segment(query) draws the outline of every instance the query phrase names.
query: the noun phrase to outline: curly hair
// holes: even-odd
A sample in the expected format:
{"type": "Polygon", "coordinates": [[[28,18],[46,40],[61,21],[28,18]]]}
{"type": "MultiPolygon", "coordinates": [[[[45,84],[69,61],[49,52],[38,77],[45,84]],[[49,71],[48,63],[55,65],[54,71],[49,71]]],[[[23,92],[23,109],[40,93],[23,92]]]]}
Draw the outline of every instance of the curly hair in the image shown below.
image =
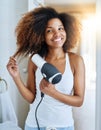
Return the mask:
{"type": "Polygon", "coordinates": [[[50,19],[56,18],[60,19],[63,24],[64,28],[66,32],[66,37],[67,37],[65,42],[63,46],[64,53],[71,49],[75,47],[76,45],[76,44],[80,38],[80,35],[81,25],[77,19],[73,16],[69,14],[65,13],[59,13],[54,9],[50,7],[40,7],[24,14],[20,21],[19,21],[17,26],[15,30],[16,35],[17,39],[17,47],[18,47],[16,52],[15,55],[19,55],[23,54],[26,55],[35,53],[39,53],[42,56],[46,55],[48,52],[47,44],[46,43],[43,39],[44,39],[45,31],[47,24],[50,19]]]}

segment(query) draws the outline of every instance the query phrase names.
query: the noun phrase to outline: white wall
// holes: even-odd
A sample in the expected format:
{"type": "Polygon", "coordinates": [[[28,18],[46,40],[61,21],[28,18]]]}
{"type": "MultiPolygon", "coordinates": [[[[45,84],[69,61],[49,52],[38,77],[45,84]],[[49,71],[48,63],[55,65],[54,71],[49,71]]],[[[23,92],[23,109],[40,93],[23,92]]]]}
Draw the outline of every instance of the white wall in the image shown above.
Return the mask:
{"type": "MultiPolygon", "coordinates": [[[[14,31],[15,31],[15,27],[19,19],[22,15],[22,14],[28,10],[28,7],[27,0],[0,0],[0,77],[4,78],[7,81],[11,98],[15,109],[15,111],[17,115],[19,123],[20,126],[23,127],[25,118],[28,110],[28,105],[24,99],[21,96],[18,92],[18,91],[15,85],[7,71],[6,66],[7,63],[9,58],[15,51],[16,47],[16,43],[14,31]]],[[[20,66],[22,69],[20,70],[23,70],[24,66],[25,68],[27,64],[22,64],[21,62],[20,66]]],[[[25,73],[21,73],[25,80],[26,78],[27,75],[25,73]]]]}
{"type": "Polygon", "coordinates": [[[101,22],[98,21],[101,21],[101,1],[99,0],[97,0],[96,5],[97,9],[96,7],[97,17],[97,24],[96,22],[97,30],[97,36],[96,51],[96,58],[97,56],[96,62],[96,64],[97,68],[96,66],[97,75],[96,79],[97,81],[96,96],[96,130],[101,130],[101,22]]]}
{"type": "Polygon", "coordinates": [[[44,3],[51,4],[58,4],[56,3],[61,4],[83,4],[81,3],[87,4],[92,3],[96,3],[96,0],[53,0],[55,1],[49,0],[43,0],[46,2],[44,3]]]}

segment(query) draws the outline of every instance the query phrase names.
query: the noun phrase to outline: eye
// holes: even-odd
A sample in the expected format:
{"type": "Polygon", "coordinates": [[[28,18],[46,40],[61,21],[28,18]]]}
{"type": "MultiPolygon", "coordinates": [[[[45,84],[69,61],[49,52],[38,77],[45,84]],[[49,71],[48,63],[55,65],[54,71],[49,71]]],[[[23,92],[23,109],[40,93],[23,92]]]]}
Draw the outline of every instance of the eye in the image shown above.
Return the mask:
{"type": "Polygon", "coordinates": [[[62,30],[61,31],[65,29],[63,27],[59,27],[58,30],[62,30]]]}
{"type": "Polygon", "coordinates": [[[49,29],[45,31],[48,33],[51,33],[52,31],[53,30],[49,29]]]}

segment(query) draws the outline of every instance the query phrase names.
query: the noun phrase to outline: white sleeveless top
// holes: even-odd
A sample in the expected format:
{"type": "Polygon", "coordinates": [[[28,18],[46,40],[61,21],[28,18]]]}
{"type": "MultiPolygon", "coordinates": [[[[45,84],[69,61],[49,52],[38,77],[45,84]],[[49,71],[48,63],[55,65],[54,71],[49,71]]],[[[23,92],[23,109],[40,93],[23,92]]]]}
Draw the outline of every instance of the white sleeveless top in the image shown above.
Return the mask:
{"type": "MultiPolygon", "coordinates": [[[[74,121],[73,122],[72,111],[72,107],[61,102],[47,95],[44,95],[44,97],[38,109],[37,114],[39,116],[37,116],[40,128],[41,127],[68,127],[73,125],[74,121]]],[[[70,65],[69,60],[68,54],[66,54],[66,63],[65,70],[62,76],[62,80],[54,86],[60,92],[64,94],[70,95],[72,94],[73,86],[73,76],[70,65]]],[[[41,98],[39,87],[39,84],[43,77],[39,69],[39,67],[36,71],[36,88],[37,92],[35,101],[31,104],[30,110],[27,117],[26,124],[31,127],[37,127],[36,121],[35,118],[35,111],[36,107],[39,102],[41,98]]]]}

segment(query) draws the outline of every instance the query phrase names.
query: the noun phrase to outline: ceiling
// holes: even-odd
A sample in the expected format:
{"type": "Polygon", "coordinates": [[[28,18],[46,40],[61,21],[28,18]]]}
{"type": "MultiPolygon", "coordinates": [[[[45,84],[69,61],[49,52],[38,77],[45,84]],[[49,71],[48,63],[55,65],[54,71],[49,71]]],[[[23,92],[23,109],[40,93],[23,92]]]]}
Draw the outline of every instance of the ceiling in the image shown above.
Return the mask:
{"type": "Polygon", "coordinates": [[[89,4],[96,3],[96,0],[44,0],[46,4],[89,4]]]}
{"type": "Polygon", "coordinates": [[[66,11],[64,12],[79,13],[95,13],[96,11],[96,0],[44,0],[45,5],[50,6],[51,6],[57,9],[58,11],[62,12],[66,11]]]}

